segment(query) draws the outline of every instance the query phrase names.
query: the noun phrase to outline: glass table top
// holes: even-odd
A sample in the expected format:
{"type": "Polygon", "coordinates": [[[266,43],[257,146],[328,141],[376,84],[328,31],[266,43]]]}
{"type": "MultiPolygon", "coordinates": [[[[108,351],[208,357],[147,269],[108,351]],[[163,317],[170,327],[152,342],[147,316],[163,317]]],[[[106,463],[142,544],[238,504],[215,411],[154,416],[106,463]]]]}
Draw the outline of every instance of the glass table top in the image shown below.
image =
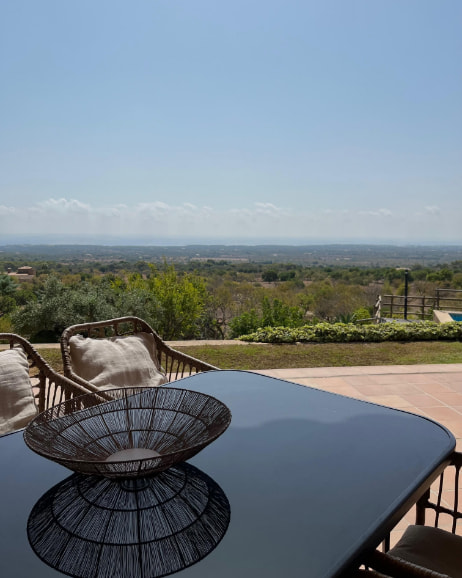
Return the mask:
{"type": "Polygon", "coordinates": [[[151,577],[176,573],[187,578],[253,576],[338,577],[365,549],[375,546],[430,483],[455,446],[454,438],[445,428],[426,418],[248,372],[221,371],[204,373],[176,382],[177,386],[207,393],[223,401],[233,413],[229,430],[191,460],[152,479],[130,484],[77,475],[31,452],[24,444],[21,432],[0,438],[0,506],[3,520],[0,529],[0,558],[5,575],[37,578],[54,575],[151,577]],[[110,564],[122,570],[116,575],[110,564]]]}

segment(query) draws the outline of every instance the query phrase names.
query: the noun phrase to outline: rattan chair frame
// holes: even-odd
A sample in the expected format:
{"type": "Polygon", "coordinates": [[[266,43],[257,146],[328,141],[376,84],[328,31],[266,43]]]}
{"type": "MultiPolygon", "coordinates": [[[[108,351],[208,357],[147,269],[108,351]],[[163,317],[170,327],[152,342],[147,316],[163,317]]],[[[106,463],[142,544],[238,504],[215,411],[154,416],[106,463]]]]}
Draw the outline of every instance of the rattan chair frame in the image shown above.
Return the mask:
{"type": "MultiPolygon", "coordinates": [[[[451,455],[449,463],[439,477],[417,502],[416,507],[416,524],[430,526],[438,528],[442,526],[444,520],[451,521],[449,530],[448,524],[444,524],[444,529],[454,534],[462,535],[462,501],[460,495],[460,485],[462,465],[462,453],[456,451],[451,455]],[[448,492],[444,492],[449,488],[453,498],[450,506],[444,504],[442,500],[447,499],[448,492]]],[[[372,578],[378,577],[401,578],[448,578],[447,576],[389,555],[376,549],[368,555],[363,561],[366,567],[350,574],[357,577],[372,578]]]]}
{"type": "Polygon", "coordinates": [[[39,413],[67,400],[89,393],[89,390],[81,384],[77,384],[71,380],[53,370],[28,340],[21,336],[11,333],[0,333],[0,342],[7,342],[10,349],[17,348],[22,348],[26,355],[29,363],[32,388],[34,397],[39,413]]]}
{"type": "Polygon", "coordinates": [[[86,388],[92,391],[99,391],[94,385],[82,378],[73,371],[70,353],[69,341],[72,336],[79,334],[92,338],[104,338],[115,336],[132,335],[136,333],[145,332],[153,335],[156,346],[158,362],[165,372],[168,380],[170,382],[201,372],[220,369],[214,366],[179,351],[166,344],[154,329],[142,319],[132,316],[127,316],[120,318],[74,325],[66,328],[62,334],[60,342],[64,373],[65,376],[86,388]]]}

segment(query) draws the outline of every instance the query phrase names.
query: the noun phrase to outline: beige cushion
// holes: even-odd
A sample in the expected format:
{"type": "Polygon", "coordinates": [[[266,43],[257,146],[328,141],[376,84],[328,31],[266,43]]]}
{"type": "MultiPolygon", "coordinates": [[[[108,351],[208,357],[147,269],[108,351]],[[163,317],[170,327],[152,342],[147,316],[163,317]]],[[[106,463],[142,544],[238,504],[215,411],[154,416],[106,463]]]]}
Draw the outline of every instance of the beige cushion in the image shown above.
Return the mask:
{"type": "Polygon", "coordinates": [[[424,526],[412,525],[407,528],[403,536],[399,541],[396,546],[389,551],[389,555],[406,560],[415,564],[442,574],[446,574],[452,578],[462,578],[462,537],[453,534],[438,528],[424,526]]]}
{"type": "Polygon", "coordinates": [[[80,335],[72,336],[69,341],[71,361],[74,372],[97,387],[103,389],[113,387],[136,386],[158,386],[167,382],[167,378],[158,365],[154,337],[147,333],[139,333],[131,336],[121,336],[104,339],[85,338],[80,335]]]}
{"type": "Polygon", "coordinates": [[[37,413],[37,407],[33,395],[29,373],[29,366],[26,354],[21,348],[15,348],[0,352],[0,435],[4,434],[17,430],[26,426],[37,413]]]}

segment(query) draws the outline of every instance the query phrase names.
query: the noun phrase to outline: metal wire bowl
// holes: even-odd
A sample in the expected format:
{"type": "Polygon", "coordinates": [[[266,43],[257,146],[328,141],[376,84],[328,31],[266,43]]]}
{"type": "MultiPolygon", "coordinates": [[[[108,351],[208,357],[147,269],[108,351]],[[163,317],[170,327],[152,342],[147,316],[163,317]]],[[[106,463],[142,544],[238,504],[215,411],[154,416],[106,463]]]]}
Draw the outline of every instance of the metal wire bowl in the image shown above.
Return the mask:
{"type": "Polygon", "coordinates": [[[24,433],[25,443],[35,452],[76,472],[114,478],[127,478],[151,476],[193,456],[221,435],[231,423],[231,413],[225,404],[213,397],[198,392],[170,387],[136,388],[126,387],[88,394],[61,403],[39,414],[27,427],[24,433]]]}

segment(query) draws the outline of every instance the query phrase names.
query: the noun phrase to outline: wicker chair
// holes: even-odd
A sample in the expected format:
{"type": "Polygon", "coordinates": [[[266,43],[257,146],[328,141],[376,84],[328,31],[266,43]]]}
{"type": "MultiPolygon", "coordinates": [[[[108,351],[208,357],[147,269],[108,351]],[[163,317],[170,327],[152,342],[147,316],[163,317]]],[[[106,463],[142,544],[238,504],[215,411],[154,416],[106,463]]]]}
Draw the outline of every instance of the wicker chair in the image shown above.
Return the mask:
{"type": "Polygon", "coordinates": [[[139,333],[145,333],[152,334],[155,342],[158,361],[165,373],[169,382],[204,371],[217,370],[218,368],[174,349],[167,345],[155,331],[142,319],[135,317],[121,317],[121,318],[75,325],[66,328],[61,337],[61,350],[63,362],[64,374],[70,379],[95,392],[95,388],[90,382],[85,380],[74,372],[71,360],[69,340],[73,336],[78,334],[93,338],[104,338],[116,336],[133,335],[139,333]]]}
{"type": "Polygon", "coordinates": [[[8,343],[9,349],[20,348],[25,352],[30,367],[29,372],[34,400],[39,413],[66,400],[88,393],[88,390],[54,371],[39,354],[28,340],[18,335],[10,333],[0,333],[0,343],[8,343]]]}
{"type": "Polygon", "coordinates": [[[416,525],[409,527],[397,545],[387,552],[374,551],[365,560],[366,568],[354,574],[366,578],[382,577],[399,578],[459,578],[462,574],[462,501],[459,496],[462,492],[462,453],[454,452],[448,465],[435,483],[416,504],[416,525]]]}

